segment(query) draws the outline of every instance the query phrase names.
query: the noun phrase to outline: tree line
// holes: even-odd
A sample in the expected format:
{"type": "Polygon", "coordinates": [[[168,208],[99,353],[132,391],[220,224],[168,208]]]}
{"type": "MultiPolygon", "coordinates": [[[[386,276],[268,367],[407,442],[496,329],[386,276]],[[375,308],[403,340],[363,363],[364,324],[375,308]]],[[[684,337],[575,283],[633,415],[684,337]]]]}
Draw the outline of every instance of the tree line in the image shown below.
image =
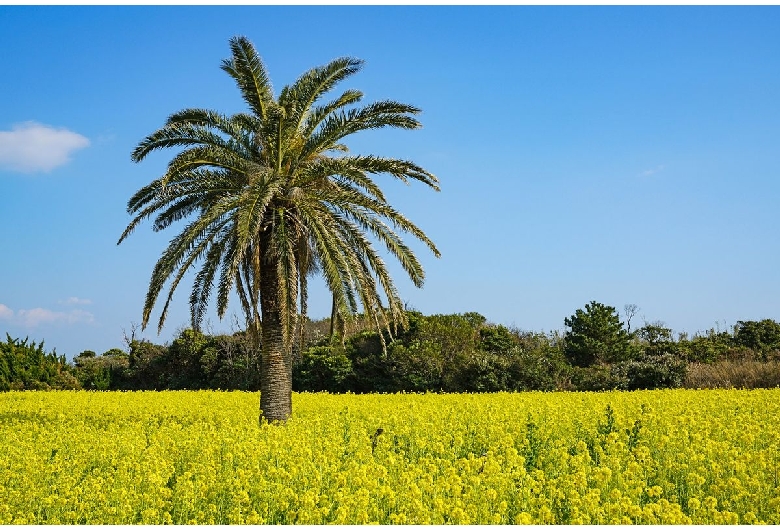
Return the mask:
{"type": "MultiPolygon", "coordinates": [[[[631,320],[636,306],[626,306],[625,322],[614,307],[592,301],[564,320],[565,330],[546,333],[525,331],[487,322],[479,313],[425,315],[416,311],[406,311],[406,324],[394,331],[393,338],[359,319],[340,334],[334,334],[329,318],[307,322],[302,345],[293,352],[292,383],[295,391],[366,392],[467,392],[641,389],[692,387],[772,387],[780,385],[780,323],[770,319],[738,322],[731,330],[712,330],[692,335],[676,334],[661,322],[648,323],[631,330],[631,320]]],[[[43,344],[7,337],[6,343],[0,343],[0,390],[31,389],[149,390],[186,389],[260,390],[262,369],[261,349],[246,332],[216,335],[185,328],[166,346],[129,337],[125,350],[116,348],[99,355],[87,349],[69,361],[53,352],[47,353],[43,344]]]]}

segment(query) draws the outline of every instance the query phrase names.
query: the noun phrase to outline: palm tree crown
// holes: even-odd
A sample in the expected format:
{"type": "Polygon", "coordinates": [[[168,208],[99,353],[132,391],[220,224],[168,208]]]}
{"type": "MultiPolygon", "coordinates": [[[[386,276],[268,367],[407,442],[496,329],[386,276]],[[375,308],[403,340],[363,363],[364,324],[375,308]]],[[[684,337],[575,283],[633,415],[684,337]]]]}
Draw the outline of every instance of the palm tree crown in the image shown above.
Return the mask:
{"type": "Polygon", "coordinates": [[[308,71],[275,97],[265,67],[253,46],[244,36],[230,39],[232,57],[222,62],[222,69],[234,79],[250,111],[229,116],[203,109],[185,109],[170,116],[164,126],[141,141],[131,156],[138,163],[154,150],[181,147],[162,176],[136,192],[128,202],[128,212],[134,217],[119,240],[120,244],[142,220],[154,216],[153,230],[162,230],[181,219],[192,218],[182,231],[173,238],[153,269],[144,307],[142,324],[145,328],[161,291],[169,281],[168,293],[157,327],[163,326],[174,291],[188,270],[199,267],[190,296],[192,326],[199,327],[214,289],[218,316],[224,317],[231,291],[237,292],[250,333],[262,344],[261,407],[265,418],[286,420],[291,411],[290,390],[276,388],[291,374],[291,344],[306,312],[307,276],[319,270],[333,295],[334,307],[340,316],[363,312],[382,330],[406,318],[399,295],[371,237],[396,257],[416,287],[423,285],[424,269],[398,232],[411,234],[440,256],[434,244],[422,231],[388,203],[371,176],[386,173],[404,181],[419,180],[438,191],[438,178],[410,161],[348,154],[344,138],[363,130],[390,127],[412,129],[420,127],[417,108],[389,100],[359,106],[363,93],[348,89],[330,102],[319,102],[339,82],[359,71],[363,61],[344,57],[308,71]]]}

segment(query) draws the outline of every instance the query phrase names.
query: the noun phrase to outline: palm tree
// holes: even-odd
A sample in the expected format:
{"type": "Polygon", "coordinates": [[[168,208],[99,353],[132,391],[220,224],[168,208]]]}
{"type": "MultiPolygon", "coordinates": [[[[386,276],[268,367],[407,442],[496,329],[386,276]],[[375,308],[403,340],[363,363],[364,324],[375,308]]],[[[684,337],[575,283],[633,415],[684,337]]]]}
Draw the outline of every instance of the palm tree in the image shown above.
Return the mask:
{"type": "Polygon", "coordinates": [[[414,235],[439,257],[435,244],[416,226],[389,204],[372,176],[386,173],[405,182],[415,179],[438,191],[438,178],[410,161],[349,154],[344,138],[360,131],[388,127],[419,129],[416,107],[392,101],[381,101],[358,107],[363,93],[348,89],[329,102],[320,101],[335,85],[359,71],[363,62],[353,58],[338,58],[324,66],[311,69],[275,97],[265,67],[253,46],[244,36],[230,39],[232,57],[223,61],[222,69],[235,80],[249,111],[228,116],[210,110],[185,109],[170,116],[164,126],[142,140],[132,153],[132,161],[141,162],[152,150],[182,148],[169,163],[164,174],[131,196],[126,210],[134,217],[118,240],[120,244],[142,221],[155,215],[153,229],[159,232],[179,220],[192,219],[167,247],[153,269],[143,311],[142,328],[149,323],[151,311],[166,283],[169,291],[157,327],[161,331],[174,292],[187,271],[199,266],[190,296],[192,326],[198,329],[214,289],[218,316],[224,317],[231,292],[237,293],[250,335],[261,350],[261,419],[285,421],[291,414],[292,345],[306,317],[307,277],[320,271],[333,297],[334,313],[342,317],[361,312],[389,335],[396,324],[405,322],[405,313],[398,292],[374,243],[380,243],[398,260],[414,284],[420,288],[424,279],[424,269],[398,232],[414,235]]]}

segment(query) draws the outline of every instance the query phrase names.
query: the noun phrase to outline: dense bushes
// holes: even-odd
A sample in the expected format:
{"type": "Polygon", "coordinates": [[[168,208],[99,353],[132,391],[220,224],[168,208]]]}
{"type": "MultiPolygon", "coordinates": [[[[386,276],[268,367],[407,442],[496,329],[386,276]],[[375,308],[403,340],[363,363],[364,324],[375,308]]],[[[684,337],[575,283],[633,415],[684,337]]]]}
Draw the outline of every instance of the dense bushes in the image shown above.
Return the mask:
{"type": "MultiPolygon", "coordinates": [[[[529,332],[488,323],[482,315],[475,313],[427,316],[410,310],[407,325],[397,331],[393,340],[379,335],[359,320],[348,325],[345,338],[329,338],[329,318],[309,323],[304,331],[305,343],[293,367],[293,388],[297,391],[357,392],[481,392],[543,390],[625,390],[684,387],[772,387],[780,384],[780,324],[771,320],[739,321],[732,333],[712,329],[690,338],[682,333],[676,340],[671,330],[659,322],[647,323],[629,334],[614,308],[593,301],[564,321],[568,328],[562,333],[529,332]]],[[[33,343],[8,338],[0,347],[0,390],[21,389],[78,388],[97,390],[228,389],[259,390],[260,354],[243,333],[212,336],[186,328],[168,346],[128,339],[127,351],[113,349],[99,355],[87,350],[75,357],[73,364],[33,343]]]]}
{"type": "Polygon", "coordinates": [[[148,341],[130,340],[128,346],[129,354],[115,348],[98,357],[93,351],[84,351],[75,357],[72,372],[81,388],[96,390],[153,390],[176,389],[224,389],[259,390],[259,356],[248,342],[243,334],[209,336],[187,328],[169,346],[157,345],[148,341]]]}
{"type": "Polygon", "coordinates": [[[210,336],[191,329],[186,329],[168,346],[155,345],[147,341],[130,341],[127,367],[113,379],[112,388],[157,390],[168,389],[218,389],[259,390],[260,356],[244,334],[210,336]]]}
{"type": "Polygon", "coordinates": [[[333,393],[347,391],[353,376],[352,364],[345,354],[342,348],[333,348],[329,346],[315,346],[307,350],[299,363],[295,366],[293,380],[294,390],[299,391],[304,390],[319,390],[333,393]]]}
{"type": "Polygon", "coordinates": [[[57,356],[55,351],[45,353],[43,342],[39,344],[27,340],[13,339],[6,333],[6,343],[0,343],[0,390],[28,390],[67,389],[78,388],[78,383],[70,373],[64,356],[57,356]]]}
{"type": "Polygon", "coordinates": [[[117,387],[117,383],[124,375],[129,365],[128,355],[120,350],[111,350],[98,357],[94,352],[87,350],[79,354],[74,360],[75,368],[74,372],[79,383],[82,388],[92,390],[108,390],[117,387]]]}
{"type": "Polygon", "coordinates": [[[568,366],[559,348],[544,334],[527,333],[487,324],[484,317],[476,313],[425,316],[417,312],[408,312],[408,326],[399,331],[395,340],[383,350],[382,340],[376,332],[364,331],[347,338],[343,346],[338,342],[321,344],[304,351],[302,360],[295,368],[293,379],[296,391],[346,390],[358,393],[371,392],[489,392],[507,390],[553,390],[567,385],[568,366]]]}

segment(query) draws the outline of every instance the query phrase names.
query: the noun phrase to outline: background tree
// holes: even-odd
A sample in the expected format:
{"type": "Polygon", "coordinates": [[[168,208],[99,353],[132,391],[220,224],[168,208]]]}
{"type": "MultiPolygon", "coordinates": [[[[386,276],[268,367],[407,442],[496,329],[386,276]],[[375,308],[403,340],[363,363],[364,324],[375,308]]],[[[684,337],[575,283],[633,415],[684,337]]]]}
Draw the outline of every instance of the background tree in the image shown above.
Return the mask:
{"type": "Polygon", "coordinates": [[[79,384],[72,374],[64,356],[58,356],[55,349],[47,354],[43,343],[30,342],[28,338],[22,339],[14,339],[6,332],[6,342],[0,342],[0,390],[24,390],[71,389],[78,388],[79,384]]]}
{"type": "Polygon", "coordinates": [[[422,391],[426,390],[455,392],[470,390],[463,376],[463,369],[473,358],[479,346],[479,328],[485,320],[483,316],[475,313],[444,315],[440,314],[425,316],[417,312],[410,312],[410,326],[401,333],[398,340],[391,347],[391,352],[398,363],[399,375],[413,390],[422,391]]]}
{"type": "Polygon", "coordinates": [[[697,332],[690,338],[685,334],[681,334],[677,345],[680,355],[690,362],[705,363],[711,363],[726,358],[734,346],[733,337],[729,332],[714,328],[711,328],[704,332],[697,332]]]}
{"type": "Polygon", "coordinates": [[[300,391],[312,391],[343,392],[350,389],[348,385],[352,374],[352,364],[342,348],[327,346],[315,346],[307,350],[302,357],[301,361],[294,367],[294,389],[300,391]]]}
{"type": "Polygon", "coordinates": [[[565,332],[565,342],[564,353],[573,366],[586,367],[597,364],[613,363],[631,358],[630,336],[624,328],[614,307],[593,301],[585,305],[585,310],[579,309],[572,316],[565,319],[565,325],[570,329],[565,332]]]}
{"type": "Polygon", "coordinates": [[[678,353],[677,346],[674,340],[672,329],[665,326],[663,322],[647,323],[636,331],[636,335],[640,342],[640,346],[644,355],[657,356],[668,354],[676,355],[678,353]]]}
{"type": "Polygon", "coordinates": [[[113,348],[96,357],[95,352],[90,350],[83,351],[74,358],[74,375],[83,389],[90,390],[114,390],[119,388],[126,377],[129,364],[129,355],[120,349],[113,348]]]}
{"type": "Polygon", "coordinates": [[[391,278],[369,235],[398,260],[416,287],[423,285],[424,269],[398,232],[414,235],[438,256],[438,250],[423,232],[389,204],[371,175],[387,173],[406,182],[412,178],[438,190],[437,177],[409,161],[371,156],[349,155],[344,139],[359,131],[389,127],[407,129],[419,128],[416,107],[392,101],[381,101],[357,108],[363,93],[349,89],[325,104],[318,103],[337,84],[360,70],[362,61],[343,57],[307,72],[275,97],[267,71],[255,49],[246,38],[236,37],[230,40],[232,55],[221,67],[235,82],[250,112],[228,116],[204,109],[187,109],[171,115],[164,126],[144,139],[131,154],[136,163],[157,149],[185,148],[172,159],[164,175],[138,191],[128,202],[128,212],[135,216],[119,240],[120,244],[140,222],[156,214],[153,229],[160,230],[194,214],[195,218],[171,242],[154,267],[144,307],[142,326],[146,326],[161,290],[169,282],[169,293],[158,324],[162,326],[176,286],[197,261],[200,265],[190,297],[192,327],[198,329],[216,281],[218,316],[225,315],[230,293],[236,291],[246,319],[247,330],[261,350],[261,415],[269,421],[286,420],[292,412],[292,343],[301,337],[307,311],[307,275],[319,269],[334,298],[335,313],[342,319],[361,311],[389,335],[392,325],[405,319],[402,302],[391,278]]]}
{"type": "Polygon", "coordinates": [[[631,321],[634,316],[638,313],[639,307],[635,304],[624,304],[624,312],[626,324],[626,329],[629,334],[631,333],[631,321]]]}
{"type": "Polygon", "coordinates": [[[260,390],[260,353],[252,342],[251,337],[245,332],[240,331],[229,335],[222,335],[211,337],[207,346],[202,352],[200,359],[201,366],[207,380],[209,388],[232,389],[251,391],[260,390]]]}
{"type": "Polygon", "coordinates": [[[672,330],[664,325],[662,321],[651,323],[645,323],[642,327],[636,330],[635,337],[638,354],[630,361],[622,363],[617,369],[626,377],[626,386],[627,390],[663,388],[674,388],[682,386],[686,373],[687,364],[680,356],[678,345],[674,340],[672,330]]]}
{"type": "Polygon", "coordinates": [[[780,353],[780,323],[770,319],[764,319],[760,321],[738,321],[734,328],[734,334],[733,341],[737,345],[749,348],[756,352],[761,360],[766,360],[780,353]]]}
{"type": "Polygon", "coordinates": [[[563,353],[563,341],[558,331],[553,332],[549,335],[539,332],[533,332],[514,330],[513,334],[516,338],[517,344],[511,351],[509,369],[510,386],[509,390],[521,391],[530,390],[573,390],[571,383],[571,366],[567,361],[563,353]]]}

